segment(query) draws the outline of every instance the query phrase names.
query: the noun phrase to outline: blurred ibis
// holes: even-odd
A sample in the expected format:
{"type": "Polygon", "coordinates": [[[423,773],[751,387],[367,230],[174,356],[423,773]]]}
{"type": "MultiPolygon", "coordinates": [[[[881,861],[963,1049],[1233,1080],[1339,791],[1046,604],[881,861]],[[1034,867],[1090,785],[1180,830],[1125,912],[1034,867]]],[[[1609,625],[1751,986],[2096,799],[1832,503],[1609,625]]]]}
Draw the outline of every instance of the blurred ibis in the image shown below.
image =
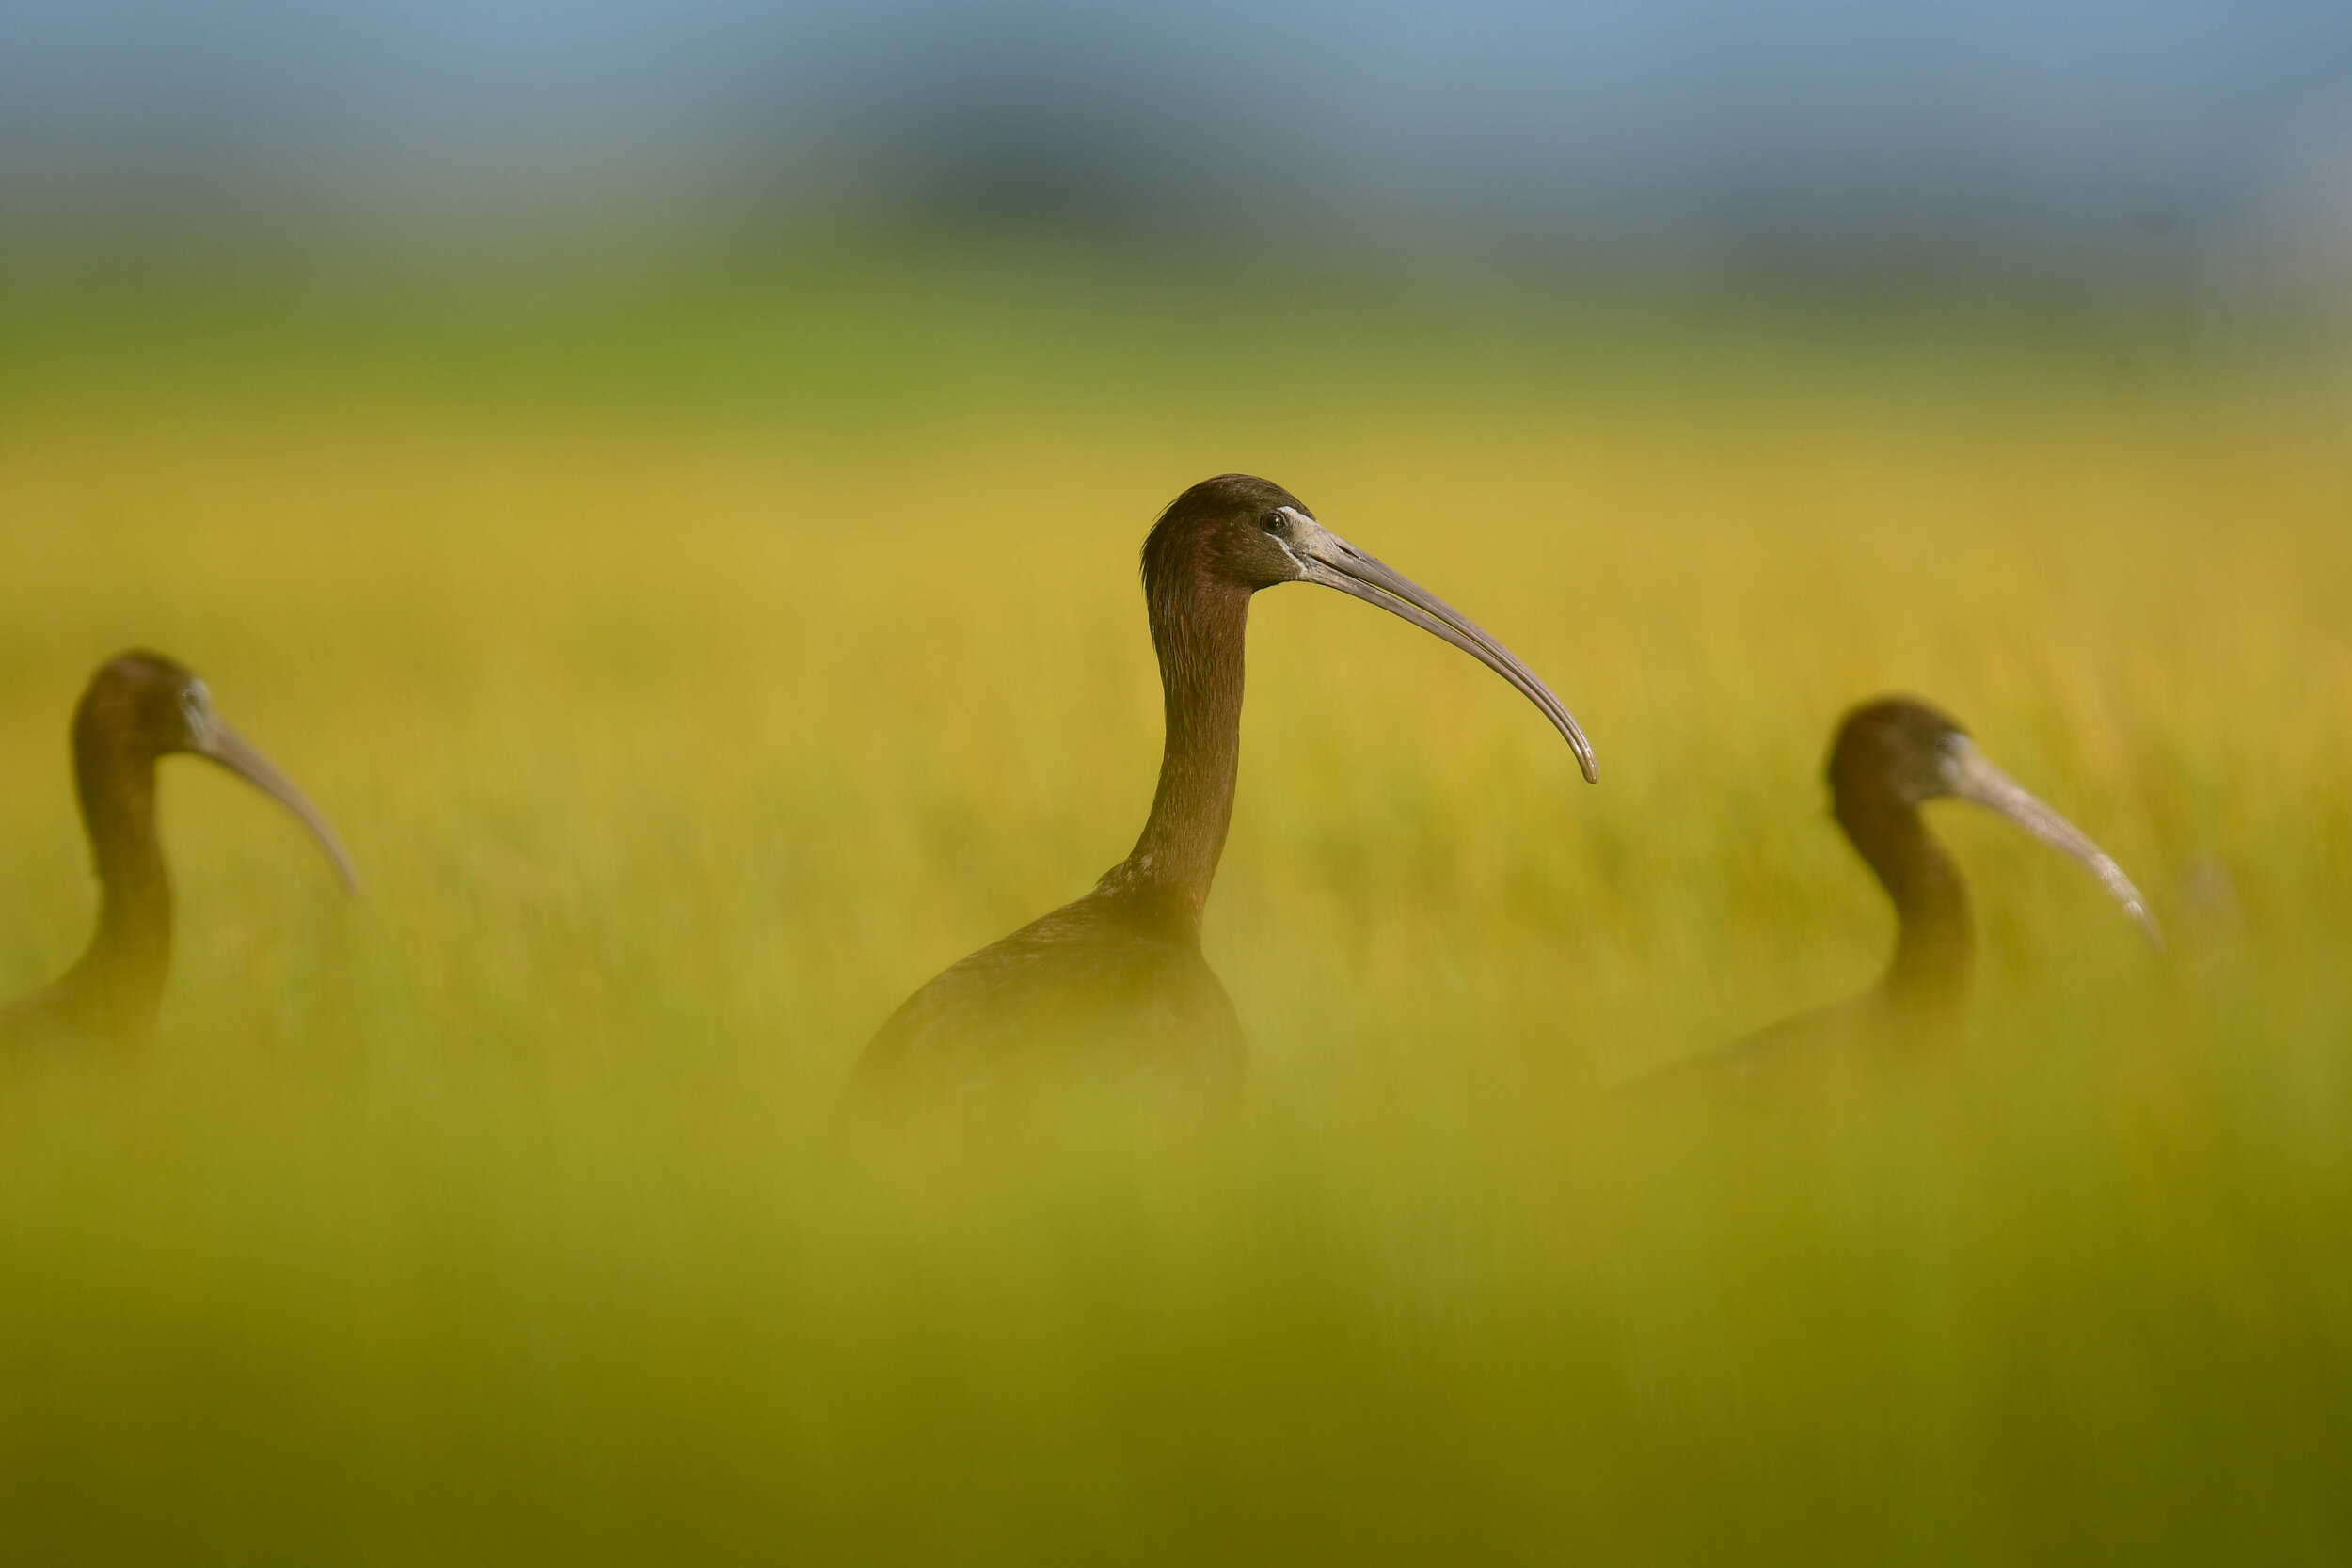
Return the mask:
{"type": "Polygon", "coordinates": [[[141,1044],[151,1036],[167,972],[172,933],[172,898],[156,824],[156,770],[159,758],[180,752],[203,756],[239,775],[290,810],[315,836],[349,890],[358,886],[349,857],[325,818],[294,786],[215,713],[206,683],[175,661],[152,653],[130,651],[97,670],[74,712],[71,735],[77,792],[102,893],[97,930],[78,962],[56,983],[0,1009],[0,1046],[41,1041],[141,1044]]]}
{"type": "Polygon", "coordinates": [[[1934,1045],[1951,1042],[1964,1023],[1972,984],[1974,935],[1967,887],[1955,862],[1927,829],[1919,808],[1929,800],[1952,796],[1992,809],[2037,838],[2083,863],[2160,950],[2162,934],[2144,898],[2117,863],[2084,833],[1989,760],[1957,721],[1922,701],[1893,696],[1866,703],[1847,714],[1835,737],[1826,768],[1835,817],[1892,899],[1899,921],[1892,962],[1878,983],[1856,997],[1784,1021],[1692,1063],[1745,1073],[1773,1060],[1848,1041],[1895,1041],[1934,1045]]]}
{"type": "Polygon", "coordinates": [[[1594,752],[1566,708],[1522,662],[1474,624],[1422,588],[1327,531],[1298,499],[1265,480],[1229,474],[1194,485],[1171,502],[1144,541],[1142,584],[1164,689],[1166,738],[1156,794],[1135,848],[1086,895],[954,964],[905,1001],[866,1047],[853,1073],[854,1087],[962,1094],[1042,1075],[1165,1091],[1183,1100],[1229,1096],[1238,1086],[1245,1040],[1232,1004],[1200,952],[1201,913],[1228,832],[1236,784],[1248,610],[1255,591],[1292,581],[1321,584],[1379,606],[1475,657],[1534,703],[1574,749],[1587,780],[1597,778],[1594,752]]]}

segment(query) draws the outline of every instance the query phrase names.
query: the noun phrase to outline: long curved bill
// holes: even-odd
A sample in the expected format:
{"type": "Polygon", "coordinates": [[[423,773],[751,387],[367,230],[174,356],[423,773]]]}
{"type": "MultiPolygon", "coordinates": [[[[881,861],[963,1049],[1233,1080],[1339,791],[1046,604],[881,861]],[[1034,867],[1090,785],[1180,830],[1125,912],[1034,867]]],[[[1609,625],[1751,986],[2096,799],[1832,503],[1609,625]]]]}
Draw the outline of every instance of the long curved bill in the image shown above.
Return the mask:
{"type": "Polygon", "coordinates": [[[1351,546],[1294,508],[1291,512],[1295,540],[1294,552],[1301,561],[1306,579],[1337,590],[1384,609],[1476,657],[1535,705],[1570,744],[1586,782],[1597,783],[1597,765],[1594,749],[1566,707],[1524,663],[1477,625],[1399,573],[1351,546]]]}
{"type": "Polygon", "coordinates": [[[1999,813],[2037,838],[2083,863],[2142,929],[2158,951],[2164,947],[2163,935],[2142,895],[2115,861],[2080,831],[1991,762],[1971,742],[1960,737],[1955,743],[1952,793],[1999,813]]]}
{"type": "Polygon", "coordinates": [[[278,801],[303,823],[333,863],[347,891],[358,894],[361,885],[350,856],[323,814],[251,744],[221,720],[208,713],[200,735],[194,741],[193,750],[241,777],[278,801]]]}

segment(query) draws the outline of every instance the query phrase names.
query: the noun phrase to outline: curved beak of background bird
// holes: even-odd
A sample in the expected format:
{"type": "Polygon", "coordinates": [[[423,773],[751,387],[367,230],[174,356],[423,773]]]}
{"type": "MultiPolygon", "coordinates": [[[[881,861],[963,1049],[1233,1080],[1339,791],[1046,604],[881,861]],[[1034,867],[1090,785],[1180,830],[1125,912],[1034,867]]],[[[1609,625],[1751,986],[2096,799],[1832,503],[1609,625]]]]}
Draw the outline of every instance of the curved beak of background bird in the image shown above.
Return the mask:
{"type": "Polygon", "coordinates": [[[1294,525],[1298,535],[1295,550],[1303,563],[1305,579],[1337,590],[1380,607],[1471,655],[1505,679],[1545,714],[1575,751],[1584,779],[1597,783],[1597,759],[1593,748],[1565,706],[1524,663],[1477,625],[1391,568],[1346,543],[1311,518],[1293,511],[1294,525]]]}
{"type": "Polygon", "coordinates": [[[311,802],[250,743],[216,717],[207,716],[202,735],[193,742],[192,750],[233,772],[276,800],[305,825],[331,861],[347,890],[356,895],[360,889],[359,879],[348,853],[328,822],[311,802]]]}
{"type": "Polygon", "coordinates": [[[2141,927],[2158,951],[2164,947],[2162,933],[2142,895],[2115,861],[2077,828],[1993,764],[1968,740],[1956,737],[1951,793],[1999,813],[2036,837],[2083,863],[2141,927]]]}

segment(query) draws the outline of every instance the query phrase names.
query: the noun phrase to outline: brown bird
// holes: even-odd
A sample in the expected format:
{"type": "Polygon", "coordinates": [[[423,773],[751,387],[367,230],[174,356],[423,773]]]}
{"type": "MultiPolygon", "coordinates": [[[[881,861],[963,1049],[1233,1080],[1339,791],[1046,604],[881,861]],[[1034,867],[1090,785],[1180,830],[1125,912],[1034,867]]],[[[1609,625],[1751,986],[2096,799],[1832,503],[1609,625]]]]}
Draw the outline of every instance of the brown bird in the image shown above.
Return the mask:
{"type": "Polygon", "coordinates": [[[1232,1002],[1200,953],[1200,918],[1228,831],[1236,784],[1246,626],[1252,594],[1281,582],[1315,582],[1377,605],[1476,657],[1535,704],[1572,745],[1587,780],[1597,778],[1593,751],[1565,707],[1518,659],[1465,616],[1324,528],[1297,498],[1263,479],[1230,474],[1193,485],[1164,512],[1142,546],[1142,582],[1165,693],[1165,752],[1151,813],[1134,849],[1088,894],[956,963],[905,1001],[866,1047],[853,1073],[854,1087],[974,1091],[1038,1077],[1164,1088],[1180,1098],[1230,1096],[1239,1084],[1245,1039],[1232,1002]]]}
{"type": "Polygon", "coordinates": [[[205,682],[160,654],[135,651],[119,656],[97,670],[76,708],[70,735],[77,790],[102,894],[97,930],[78,962],[56,983],[0,1009],[0,1048],[40,1041],[143,1044],[151,1036],[167,974],[172,932],[171,891],[155,824],[156,762],[165,755],[187,752],[219,763],[279,801],[309,828],[353,893],[358,884],[348,855],[323,816],[288,780],[215,713],[205,682]]]}
{"type": "Polygon", "coordinates": [[[1928,800],[1953,796],[1989,808],[2085,864],[2160,950],[2162,934],[2142,895],[2115,862],[2085,834],[1990,761],[1957,721],[1919,700],[1890,696],[1865,704],[1847,714],[1834,739],[1826,768],[1836,819],[1894,902],[1899,927],[1893,959],[1880,982],[1852,999],[1790,1018],[1682,1066],[1743,1073],[1845,1042],[1891,1041],[1933,1046],[1952,1042],[1964,1024],[1971,992],[1975,937],[1967,888],[1957,864],[1928,830],[1918,808],[1928,800]]]}

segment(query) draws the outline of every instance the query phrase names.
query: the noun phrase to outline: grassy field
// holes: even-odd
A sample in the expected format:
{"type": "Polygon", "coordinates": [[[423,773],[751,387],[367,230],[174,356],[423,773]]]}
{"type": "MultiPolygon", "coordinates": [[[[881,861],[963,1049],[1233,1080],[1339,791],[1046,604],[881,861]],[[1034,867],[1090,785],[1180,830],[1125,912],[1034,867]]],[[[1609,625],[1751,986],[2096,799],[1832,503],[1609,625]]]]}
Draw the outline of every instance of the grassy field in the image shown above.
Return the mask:
{"type": "Polygon", "coordinates": [[[2341,401],[2081,321],[1646,309],[1167,280],[1021,258],[819,266],[690,290],[474,302],[192,285],[175,293],[17,289],[0,309],[0,996],[40,984],[74,956],[93,908],[62,741],[80,682],[119,646],[172,652],[339,823],[370,882],[351,903],[290,820],[200,762],[167,765],[183,941],[153,1053],[0,1073],[0,1557],[29,1562],[2344,1562],[2352,1534],[2352,447],[2341,401]],[[873,1025],[940,966],[1083,889],[1128,847],[1152,786],[1159,698],[1133,563],[1154,511],[1191,480],[1253,469],[1492,628],[1551,681],[1600,750],[1597,789],[1531,708],[1465,657],[1340,595],[1290,587],[1258,601],[1240,800],[1205,939],[1253,1037],[1251,1093],[1237,1125],[1172,1147],[1079,1123],[1005,1146],[868,1147],[834,1120],[839,1081],[873,1025]],[[1744,1101],[1625,1093],[1639,1073],[1867,980],[1892,920],[1824,814],[1819,760],[1842,708],[1886,689],[1931,696],[2139,878],[2173,940],[2158,959],[2080,869],[1964,805],[1933,809],[1977,888],[1983,977],[1967,1054],[1829,1096],[1744,1101]]]}

